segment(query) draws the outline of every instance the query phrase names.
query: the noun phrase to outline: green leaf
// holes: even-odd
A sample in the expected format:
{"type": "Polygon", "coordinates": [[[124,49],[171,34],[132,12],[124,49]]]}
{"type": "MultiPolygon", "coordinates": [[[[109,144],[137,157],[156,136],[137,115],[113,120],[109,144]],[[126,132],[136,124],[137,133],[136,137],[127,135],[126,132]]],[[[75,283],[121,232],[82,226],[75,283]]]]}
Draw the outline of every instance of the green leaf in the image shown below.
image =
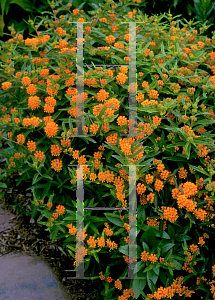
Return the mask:
{"type": "Polygon", "coordinates": [[[51,229],[50,238],[52,242],[56,239],[57,234],[59,230],[59,227],[57,225],[53,225],[51,229]]]}
{"type": "MultiPolygon", "coordinates": [[[[125,64],[125,62],[122,58],[118,57],[120,56],[114,55],[112,53],[111,58],[115,58],[118,63],[121,64],[125,64]]],[[[119,50],[118,48],[117,50],[119,50]]],[[[122,52],[121,50],[120,52],[122,52]]],[[[113,46],[113,48],[114,48],[114,47],[113,46]]]]}
{"type": "Polygon", "coordinates": [[[40,174],[36,173],[33,178],[32,184],[34,184],[38,181],[37,178],[39,175],[40,174]]]}
{"type": "Polygon", "coordinates": [[[162,282],[164,285],[165,287],[167,280],[166,275],[164,270],[160,269],[160,276],[159,277],[162,282]]]}
{"type": "Polygon", "coordinates": [[[149,287],[153,294],[156,290],[156,286],[155,285],[157,281],[158,277],[157,273],[156,275],[155,272],[153,270],[149,270],[147,273],[147,282],[149,287]]]}
{"type": "Polygon", "coordinates": [[[150,250],[148,246],[145,242],[142,242],[142,246],[144,251],[149,252],[150,252],[150,250]]]}
{"type": "Polygon", "coordinates": [[[32,12],[33,10],[32,3],[28,0],[13,0],[9,3],[12,4],[16,4],[26,11],[32,12]]]}
{"type": "Polygon", "coordinates": [[[209,177],[211,176],[205,171],[200,168],[189,164],[190,167],[199,172],[209,177]]]}
{"type": "Polygon", "coordinates": [[[7,188],[7,185],[4,183],[0,183],[0,188],[7,188]]]}
{"type": "Polygon", "coordinates": [[[163,244],[161,251],[161,256],[165,255],[163,254],[165,253],[170,249],[173,247],[174,247],[175,244],[173,243],[168,243],[164,245],[163,244]]]}
{"type": "MultiPolygon", "coordinates": [[[[161,235],[160,235],[158,226],[154,226],[156,227],[153,227],[156,232],[155,236],[158,237],[160,237],[161,239],[161,235]]],[[[164,239],[170,239],[170,237],[164,230],[163,233],[162,238],[164,239]]]]}
{"type": "Polygon", "coordinates": [[[91,252],[98,263],[100,264],[100,261],[98,255],[95,251],[94,249],[94,251],[92,250],[91,252]]]}
{"type": "Polygon", "coordinates": [[[153,248],[156,244],[156,240],[155,238],[156,234],[154,229],[153,227],[149,227],[142,236],[141,239],[151,247],[153,248]]]}
{"type": "Polygon", "coordinates": [[[2,16],[2,20],[3,20],[5,8],[5,4],[8,4],[6,3],[10,1],[7,0],[1,0],[1,6],[2,16]]]}
{"type": "Polygon", "coordinates": [[[48,191],[50,190],[51,185],[50,181],[47,185],[44,186],[46,186],[43,192],[42,199],[43,199],[48,195],[48,191]]]}
{"type": "Polygon", "coordinates": [[[13,147],[10,147],[6,149],[0,151],[0,156],[2,156],[6,158],[10,158],[11,156],[15,156],[13,155],[17,152],[16,151],[13,147]]]}
{"type": "Polygon", "coordinates": [[[144,289],[146,284],[146,279],[134,279],[133,282],[133,286],[132,284],[133,289],[133,293],[134,293],[136,299],[138,299],[139,296],[144,289]]]}
{"type": "Polygon", "coordinates": [[[37,216],[38,210],[38,206],[32,204],[33,208],[31,212],[31,217],[34,218],[35,218],[36,214],[37,216]]]}
{"type": "Polygon", "coordinates": [[[120,216],[113,213],[104,213],[104,214],[109,221],[114,224],[118,226],[123,227],[124,225],[124,224],[120,218],[120,216]]]}
{"type": "Polygon", "coordinates": [[[181,283],[183,283],[190,278],[196,275],[193,273],[191,274],[190,274],[186,276],[182,279],[181,283]]]}
{"type": "Polygon", "coordinates": [[[153,269],[154,267],[153,263],[152,265],[151,263],[149,266],[144,269],[144,273],[149,271],[153,269]]]}
{"type": "Polygon", "coordinates": [[[134,269],[134,274],[136,274],[137,273],[145,267],[145,263],[146,262],[141,261],[137,262],[136,266],[137,266],[135,271],[134,269]]]}
{"type": "Polygon", "coordinates": [[[185,144],[185,152],[187,156],[187,160],[189,160],[190,156],[191,146],[191,142],[190,144],[189,142],[185,144]]]}
{"type": "Polygon", "coordinates": [[[90,227],[98,236],[99,234],[99,232],[97,228],[94,224],[93,225],[91,222],[90,227]]]}

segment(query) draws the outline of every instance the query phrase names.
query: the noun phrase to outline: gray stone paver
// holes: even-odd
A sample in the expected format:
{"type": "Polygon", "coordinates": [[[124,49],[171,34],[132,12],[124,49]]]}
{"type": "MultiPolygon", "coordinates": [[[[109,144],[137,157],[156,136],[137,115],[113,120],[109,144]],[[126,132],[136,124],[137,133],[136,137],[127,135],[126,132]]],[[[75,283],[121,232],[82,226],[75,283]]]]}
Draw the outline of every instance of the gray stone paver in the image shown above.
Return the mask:
{"type": "Polygon", "coordinates": [[[56,280],[49,266],[39,257],[35,255],[27,256],[19,252],[17,253],[11,253],[4,255],[0,257],[0,300],[67,300],[71,298],[67,294],[63,288],[62,284],[56,280]]]}
{"type": "MultiPolygon", "coordinates": [[[[63,286],[57,279],[49,265],[36,255],[26,255],[19,252],[13,252],[0,256],[0,300],[70,300],[72,297],[68,295],[63,286]]],[[[0,203],[0,233],[14,226],[12,219],[15,215],[8,212],[2,209],[2,205],[0,203]]]]}
{"type": "Polygon", "coordinates": [[[7,212],[4,209],[3,211],[2,206],[4,205],[0,204],[0,232],[5,231],[5,230],[14,226],[13,221],[11,218],[15,217],[15,215],[11,213],[7,212]]]}

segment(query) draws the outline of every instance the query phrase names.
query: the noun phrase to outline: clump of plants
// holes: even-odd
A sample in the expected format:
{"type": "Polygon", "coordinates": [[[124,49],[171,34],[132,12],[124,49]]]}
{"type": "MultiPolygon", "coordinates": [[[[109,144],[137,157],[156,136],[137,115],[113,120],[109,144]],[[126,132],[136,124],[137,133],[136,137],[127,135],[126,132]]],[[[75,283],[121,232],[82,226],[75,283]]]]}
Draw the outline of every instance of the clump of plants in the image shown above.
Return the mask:
{"type": "Polygon", "coordinates": [[[97,290],[98,298],[119,300],[132,299],[179,299],[199,295],[204,299],[214,296],[215,268],[213,249],[215,184],[214,175],[214,119],[213,102],[215,87],[215,65],[214,38],[209,39],[191,27],[169,14],[147,17],[135,9],[123,17],[125,4],[106,0],[106,5],[96,5],[91,18],[80,9],[74,9],[68,3],[66,15],[60,13],[64,8],[60,0],[52,4],[53,14],[44,15],[39,24],[32,24],[38,35],[24,40],[21,32],[11,32],[11,38],[0,46],[11,56],[6,64],[1,64],[0,76],[5,80],[1,83],[1,139],[7,143],[8,148],[0,151],[0,155],[6,158],[8,174],[18,171],[20,175],[17,185],[24,181],[29,183],[29,189],[33,190],[32,216],[40,224],[47,226],[52,241],[64,237],[64,245],[74,259],[74,271],[78,267],[84,255],[84,277],[101,278],[101,283],[97,290]],[[135,22],[136,38],[136,83],[130,84],[129,77],[131,73],[129,63],[133,55],[130,50],[132,37],[129,27],[130,22],[135,22]],[[78,94],[77,78],[80,71],[76,63],[76,51],[83,44],[84,51],[84,93],[78,94]],[[139,277],[126,279],[133,256],[130,245],[135,239],[137,255],[135,274],[139,277]],[[136,93],[136,109],[137,113],[135,134],[130,134],[135,123],[130,117],[129,96],[136,93]],[[137,214],[128,214],[130,187],[135,185],[137,214]],[[84,183],[84,209],[76,197],[76,189],[81,177],[84,183]],[[85,122],[82,136],[78,135],[76,119],[81,115],[85,122]],[[83,213],[84,230],[78,230],[77,210],[83,213]],[[83,23],[84,39],[77,38],[77,23],[83,23]],[[78,108],[82,100],[84,104],[84,113],[78,108]],[[47,31],[39,32],[40,25],[46,26],[47,31]],[[136,234],[131,228],[132,223],[136,225],[136,234]],[[84,246],[76,248],[76,240],[84,246]],[[98,206],[104,210],[95,210],[98,206]],[[135,172],[131,174],[131,166],[135,172]]]}

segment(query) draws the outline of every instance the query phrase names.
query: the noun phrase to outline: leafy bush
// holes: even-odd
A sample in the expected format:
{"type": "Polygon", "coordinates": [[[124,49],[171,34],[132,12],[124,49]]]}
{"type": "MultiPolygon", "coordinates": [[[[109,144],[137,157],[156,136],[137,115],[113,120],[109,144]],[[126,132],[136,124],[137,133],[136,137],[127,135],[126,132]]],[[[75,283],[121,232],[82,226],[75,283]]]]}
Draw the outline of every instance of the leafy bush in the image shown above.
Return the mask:
{"type": "Polygon", "coordinates": [[[84,254],[84,275],[102,279],[97,291],[98,298],[123,300],[132,297],[138,299],[163,299],[196,296],[196,291],[204,300],[214,296],[214,281],[215,269],[213,249],[215,184],[214,177],[214,119],[213,102],[215,87],[214,37],[210,39],[169,14],[149,17],[136,10],[125,15],[126,7],[123,3],[116,4],[111,0],[107,0],[105,5],[94,5],[93,19],[86,15],[80,6],[70,12],[71,5],[67,5],[67,14],[62,14],[65,8],[60,0],[51,5],[53,14],[45,14],[39,24],[34,26],[37,36],[24,40],[22,33],[11,31],[12,38],[0,44],[11,58],[1,65],[1,120],[2,128],[1,137],[8,145],[7,149],[0,151],[0,155],[6,158],[8,174],[18,171],[20,175],[16,185],[25,180],[33,191],[32,216],[39,223],[47,226],[52,241],[64,237],[64,245],[74,259],[74,266],[78,267],[84,254]],[[76,50],[83,42],[82,38],[77,40],[77,23],[84,22],[84,85],[84,92],[76,97],[78,69],[76,63],[76,50]],[[134,38],[134,33],[130,33],[128,22],[136,22],[136,84],[130,84],[129,60],[135,54],[129,52],[129,40],[134,38]],[[134,123],[128,113],[132,109],[127,105],[133,92],[136,96],[137,126],[136,135],[132,136],[130,131],[134,123]],[[80,192],[81,168],[67,167],[75,163],[83,168],[84,192],[84,208],[103,208],[103,210],[84,209],[81,200],[76,198],[76,184],[80,192]],[[125,209],[130,201],[132,186],[137,193],[137,219],[125,209]],[[83,136],[74,136],[77,132],[76,119],[81,116],[78,102],[84,101],[84,117],[83,136]],[[133,272],[140,278],[124,279],[128,274],[128,262],[135,261],[135,248],[137,252],[137,269],[133,272]],[[77,214],[84,214],[84,231],[80,230],[77,214]],[[42,32],[38,31],[41,25],[48,29],[42,32]],[[136,174],[131,172],[131,166],[136,168],[136,174]],[[119,208],[124,208],[124,214],[119,213],[119,208]],[[107,207],[116,209],[107,213],[107,207]],[[95,67],[100,63],[104,67],[95,67]],[[136,245],[132,244],[136,237],[136,245]]]}

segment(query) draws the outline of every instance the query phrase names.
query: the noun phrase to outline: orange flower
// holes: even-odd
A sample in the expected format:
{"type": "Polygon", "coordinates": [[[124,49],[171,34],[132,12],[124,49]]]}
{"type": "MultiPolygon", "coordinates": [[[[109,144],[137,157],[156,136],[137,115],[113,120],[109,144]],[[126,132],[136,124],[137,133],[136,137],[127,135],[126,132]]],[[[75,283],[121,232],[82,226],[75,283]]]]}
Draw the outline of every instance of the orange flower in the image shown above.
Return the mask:
{"type": "Polygon", "coordinates": [[[38,103],[42,101],[38,98],[40,97],[34,96],[32,96],[28,98],[28,107],[29,107],[33,110],[37,108],[39,108],[40,104],[38,103]]]}
{"type": "Polygon", "coordinates": [[[141,261],[147,261],[149,257],[149,252],[147,252],[144,250],[141,254],[141,261]]]}
{"type": "Polygon", "coordinates": [[[91,236],[90,236],[89,240],[87,242],[88,245],[93,248],[96,248],[96,244],[97,240],[95,240],[95,237],[91,236]]]}
{"type": "Polygon", "coordinates": [[[157,179],[156,180],[154,184],[155,190],[159,192],[159,191],[163,189],[164,185],[163,187],[163,182],[161,180],[157,179]]]}
{"type": "Polygon", "coordinates": [[[160,118],[157,116],[153,116],[152,119],[153,120],[153,124],[155,124],[157,126],[161,124],[161,122],[162,118],[160,118]]]}
{"type": "Polygon", "coordinates": [[[44,112],[49,113],[54,113],[54,106],[48,105],[50,104],[45,104],[44,108],[44,112]]]}
{"type": "Polygon", "coordinates": [[[112,229],[109,229],[109,227],[108,223],[104,223],[104,224],[106,227],[104,230],[106,235],[108,236],[112,236],[113,234],[113,233],[112,229]]]}
{"type": "Polygon", "coordinates": [[[15,159],[19,159],[21,156],[21,154],[19,153],[15,153],[14,156],[15,159]]]}
{"type": "Polygon", "coordinates": [[[102,237],[98,238],[97,237],[97,241],[98,247],[102,247],[100,248],[105,247],[105,239],[102,237]]]}
{"type": "Polygon", "coordinates": [[[98,97],[98,101],[100,101],[104,102],[109,95],[109,92],[107,92],[103,89],[102,89],[97,93],[98,97]]]}
{"type": "Polygon", "coordinates": [[[59,36],[61,36],[66,34],[66,30],[65,32],[61,27],[59,27],[54,31],[57,32],[59,36]]]}
{"type": "Polygon", "coordinates": [[[115,133],[116,134],[112,134],[106,137],[107,142],[113,145],[117,145],[117,134],[115,133]]]}
{"type": "Polygon", "coordinates": [[[48,76],[49,74],[49,69],[42,69],[39,74],[41,77],[48,76]]]}
{"type": "Polygon", "coordinates": [[[107,280],[110,284],[112,282],[112,278],[109,276],[108,275],[107,280]]]}
{"type": "Polygon", "coordinates": [[[12,83],[8,82],[3,82],[2,85],[2,89],[4,90],[8,90],[12,85],[12,83]]]}
{"type": "Polygon", "coordinates": [[[28,141],[27,146],[30,152],[31,152],[35,151],[36,147],[36,143],[33,141],[28,141]]]}
{"type": "Polygon", "coordinates": [[[116,79],[117,83],[124,84],[128,78],[125,74],[121,73],[119,73],[116,77],[116,79]]]}
{"type": "Polygon", "coordinates": [[[93,132],[91,133],[96,134],[99,128],[100,127],[96,124],[94,123],[90,125],[90,132],[93,132]]]}
{"type": "Polygon", "coordinates": [[[117,279],[114,284],[117,289],[121,290],[122,289],[122,285],[120,280],[118,279],[117,279]]]}
{"type": "Polygon", "coordinates": [[[180,168],[178,172],[180,180],[181,179],[183,178],[184,179],[188,178],[187,177],[187,175],[188,173],[186,169],[185,170],[183,166],[182,168],[180,168]]]}
{"type": "Polygon", "coordinates": [[[65,207],[62,205],[58,205],[56,208],[56,213],[57,211],[58,215],[63,215],[65,212],[65,207]]]}
{"type": "Polygon", "coordinates": [[[119,116],[117,119],[117,124],[120,126],[126,125],[128,120],[127,119],[125,116],[119,116]]]}
{"type": "Polygon", "coordinates": [[[150,261],[153,263],[154,263],[158,260],[156,256],[156,254],[151,254],[148,259],[150,261]]]}
{"type": "Polygon", "coordinates": [[[36,161],[38,158],[39,163],[40,162],[43,160],[44,156],[44,152],[40,151],[36,151],[34,154],[36,161]]]}
{"type": "Polygon", "coordinates": [[[58,159],[55,159],[51,161],[51,168],[53,168],[56,172],[60,172],[62,169],[62,161],[58,159]]]}
{"type": "Polygon", "coordinates": [[[62,150],[62,148],[61,148],[57,145],[51,145],[51,155],[54,156],[59,156],[61,154],[62,150]]]}
{"type": "Polygon", "coordinates": [[[34,84],[30,84],[26,89],[27,93],[30,95],[35,95],[37,91],[37,89],[34,84]]]}
{"type": "Polygon", "coordinates": [[[177,210],[175,208],[171,207],[167,207],[161,206],[161,211],[163,211],[164,216],[161,216],[161,219],[163,219],[163,218],[167,220],[168,220],[173,223],[177,220],[179,216],[178,217],[177,210]]]}
{"type": "Polygon", "coordinates": [[[25,140],[25,138],[23,134],[19,134],[18,136],[17,134],[17,143],[22,144],[24,144],[25,140]]]}
{"type": "Polygon", "coordinates": [[[48,97],[50,96],[47,97],[44,99],[46,104],[48,104],[52,106],[55,106],[56,104],[56,100],[52,97],[48,97]]]}
{"type": "Polygon", "coordinates": [[[187,182],[183,184],[183,190],[184,194],[186,197],[195,196],[198,191],[197,187],[194,183],[190,182],[187,182]]]}
{"type": "Polygon", "coordinates": [[[106,37],[106,42],[109,44],[111,44],[115,42],[115,37],[112,35],[110,35],[106,37]]]}
{"type": "Polygon", "coordinates": [[[58,128],[58,124],[57,124],[53,122],[49,122],[46,124],[45,131],[48,137],[53,137],[57,134],[58,128]]]}

